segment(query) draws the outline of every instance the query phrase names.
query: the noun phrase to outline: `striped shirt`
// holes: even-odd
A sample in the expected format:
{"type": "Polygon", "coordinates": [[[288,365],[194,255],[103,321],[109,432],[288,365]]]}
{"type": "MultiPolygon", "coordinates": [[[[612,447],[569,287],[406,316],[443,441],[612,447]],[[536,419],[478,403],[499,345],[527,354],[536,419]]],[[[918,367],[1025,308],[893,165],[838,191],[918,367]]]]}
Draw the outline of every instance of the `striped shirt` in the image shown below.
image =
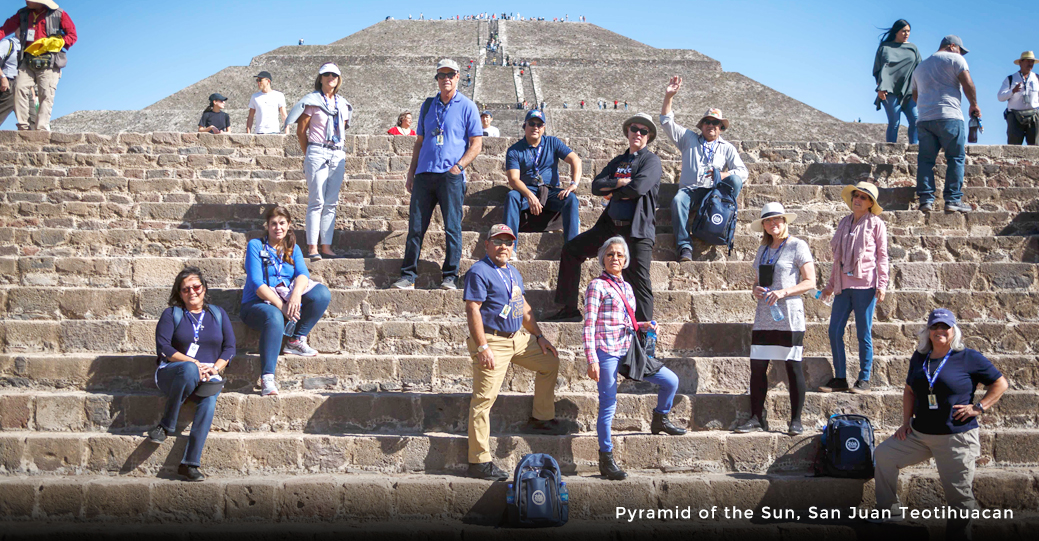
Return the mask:
{"type": "Polygon", "coordinates": [[[596,350],[601,350],[610,355],[619,357],[626,354],[631,344],[631,333],[627,330],[632,328],[632,323],[618,292],[607,280],[611,280],[623,290],[628,303],[634,311],[636,301],[632,288],[628,283],[604,272],[601,276],[591,281],[586,292],[585,303],[585,316],[583,332],[583,342],[588,364],[598,364],[596,350]]]}

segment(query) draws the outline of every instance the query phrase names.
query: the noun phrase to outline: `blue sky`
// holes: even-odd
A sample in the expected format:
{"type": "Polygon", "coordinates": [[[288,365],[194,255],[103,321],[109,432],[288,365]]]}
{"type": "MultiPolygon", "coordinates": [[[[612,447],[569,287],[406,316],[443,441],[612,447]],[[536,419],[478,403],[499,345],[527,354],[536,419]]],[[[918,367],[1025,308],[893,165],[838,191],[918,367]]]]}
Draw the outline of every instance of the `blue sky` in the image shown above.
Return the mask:
{"type": "MultiPolygon", "coordinates": [[[[81,40],[73,47],[58,90],[55,117],[80,109],[140,109],[229,65],[247,65],[252,57],[305,38],[307,44],[327,44],[391,16],[401,18],[424,12],[427,18],[465,13],[520,10],[524,15],[587,17],[588,21],[655,47],[694,49],[720,61],[724,70],[738,72],[841,119],[885,122],[883,111],[875,111],[871,69],[880,29],[903,17],[912,23],[911,39],[925,57],[935,51],[943,35],[958,33],[971,51],[967,57],[978,91],[986,129],[980,142],[994,144],[1005,143],[1004,106],[994,98],[1000,82],[1017,68],[1011,63],[1023,50],[1039,50],[1039,9],[1025,8],[1030,2],[901,1],[863,2],[806,0],[795,2],[720,0],[709,2],[643,0],[639,2],[579,1],[471,2],[373,2],[310,0],[199,1],[58,0],[76,23],[81,40]]],[[[0,15],[13,14],[23,2],[0,0],[0,15]]],[[[13,128],[13,117],[2,127],[13,128]]]]}

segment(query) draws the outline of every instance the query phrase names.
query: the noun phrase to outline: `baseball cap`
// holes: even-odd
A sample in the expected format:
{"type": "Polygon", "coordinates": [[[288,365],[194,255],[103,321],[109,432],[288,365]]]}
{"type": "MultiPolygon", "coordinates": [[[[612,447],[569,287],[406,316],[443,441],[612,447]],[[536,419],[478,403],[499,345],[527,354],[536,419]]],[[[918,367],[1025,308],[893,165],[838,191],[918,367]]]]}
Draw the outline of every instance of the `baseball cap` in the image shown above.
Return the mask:
{"type": "Polygon", "coordinates": [[[493,117],[493,115],[491,111],[490,110],[486,110],[482,112],[480,116],[486,116],[493,117]]]}
{"type": "Polygon", "coordinates": [[[436,67],[436,71],[445,68],[449,68],[455,71],[460,71],[459,65],[453,59],[446,58],[439,61],[436,67]]]}
{"type": "Polygon", "coordinates": [[[963,43],[960,37],[956,35],[947,35],[941,40],[940,48],[951,44],[956,45],[960,48],[961,55],[965,55],[970,51],[964,47],[963,43]]]}
{"type": "Polygon", "coordinates": [[[265,78],[269,80],[273,80],[271,74],[267,71],[260,71],[255,77],[255,78],[260,79],[265,78]]]}
{"type": "Polygon", "coordinates": [[[938,323],[943,323],[949,326],[950,328],[956,325],[956,319],[954,315],[950,310],[943,308],[937,308],[932,311],[929,316],[927,326],[930,327],[938,323]]]}
{"type": "Polygon", "coordinates": [[[217,92],[218,93],[214,93],[209,96],[209,101],[227,101],[228,98],[217,92]]]}
{"type": "Polygon", "coordinates": [[[341,72],[337,65],[334,63],[329,62],[322,65],[319,69],[319,74],[332,73],[336,75],[342,77],[341,72]]]}
{"type": "Polygon", "coordinates": [[[504,224],[496,224],[491,227],[488,233],[488,240],[497,236],[503,235],[507,235],[516,240],[516,236],[510,227],[504,224]]]}
{"type": "Polygon", "coordinates": [[[528,111],[525,117],[524,123],[533,118],[537,118],[543,122],[546,122],[544,115],[542,111],[535,109],[531,109],[533,110],[528,111]]]}

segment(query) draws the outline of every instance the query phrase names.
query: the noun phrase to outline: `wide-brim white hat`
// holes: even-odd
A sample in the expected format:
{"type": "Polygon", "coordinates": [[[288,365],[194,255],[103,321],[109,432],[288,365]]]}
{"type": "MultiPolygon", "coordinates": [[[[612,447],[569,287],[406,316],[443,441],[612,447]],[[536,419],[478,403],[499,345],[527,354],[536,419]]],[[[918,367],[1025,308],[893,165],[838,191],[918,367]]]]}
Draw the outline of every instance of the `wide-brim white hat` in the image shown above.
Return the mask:
{"type": "Polygon", "coordinates": [[[751,223],[751,230],[759,233],[763,232],[762,223],[763,220],[777,216],[783,216],[788,224],[793,223],[798,216],[794,213],[790,213],[786,212],[782,204],[778,202],[770,202],[762,207],[761,217],[751,223]]]}

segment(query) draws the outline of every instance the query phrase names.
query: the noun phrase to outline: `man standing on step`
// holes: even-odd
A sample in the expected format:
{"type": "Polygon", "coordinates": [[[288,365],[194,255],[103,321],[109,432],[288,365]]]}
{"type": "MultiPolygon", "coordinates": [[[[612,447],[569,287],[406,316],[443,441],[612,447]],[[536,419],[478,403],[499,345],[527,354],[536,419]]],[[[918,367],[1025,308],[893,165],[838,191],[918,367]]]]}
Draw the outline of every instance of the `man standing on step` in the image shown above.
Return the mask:
{"type": "Polygon", "coordinates": [[[286,102],[283,93],[272,89],[272,75],[267,71],[262,71],[255,76],[259,91],[251,96],[249,104],[249,111],[246,124],[246,133],[265,134],[280,134],[280,127],[285,124],[286,116],[286,102]],[[253,132],[254,120],[256,127],[253,132]]]}
{"type": "Polygon", "coordinates": [[[493,118],[492,114],[490,110],[484,110],[480,116],[483,136],[488,137],[500,137],[500,132],[498,128],[491,125],[493,118]]]}
{"type": "Polygon", "coordinates": [[[541,332],[529,304],[524,301],[524,281],[518,270],[508,264],[516,237],[512,229],[502,223],[491,227],[485,245],[487,256],[475,263],[466,274],[463,297],[469,333],[466,344],[473,363],[473,389],[468,420],[468,474],[472,477],[491,480],[505,480],[509,476],[491,461],[489,415],[511,363],[536,372],[532,417],[526,423],[526,433],[561,435],[566,429],[555,419],[554,392],[559,366],[558,351],[541,332]]]}
{"type": "Polygon", "coordinates": [[[579,202],[575,193],[578,186],[582,170],[582,160],[564,143],[556,137],[545,135],[545,118],[543,112],[535,109],[528,112],[523,125],[525,137],[508,148],[506,159],[506,173],[510,190],[505,201],[504,223],[514,231],[520,231],[521,215],[527,210],[524,231],[553,231],[562,226],[565,241],[569,241],[579,233],[579,202]],[[572,179],[565,189],[560,187],[558,167],[560,159],[569,164],[572,179]]]}
{"type": "Polygon", "coordinates": [[[15,85],[15,112],[18,130],[36,129],[48,131],[57,86],[61,76],[61,70],[66,64],[66,52],[77,40],[76,28],[68,15],[52,0],[26,1],[26,7],[21,9],[0,27],[0,38],[15,34],[21,43],[22,56],[15,85]],[[35,87],[39,97],[39,106],[35,123],[31,122],[30,114],[33,107],[32,92],[35,87]],[[35,49],[41,52],[35,55],[29,53],[35,49]]]}
{"type": "Polygon", "coordinates": [[[948,35],[942,40],[938,51],[918,65],[913,75],[911,87],[919,112],[918,122],[919,144],[917,179],[917,193],[920,211],[932,211],[935,188],[934,169],[939,149],[943,149],[947,164],[943,194],[946,212],[970,212],[971,206],[961,201],[967,131],[961,109],[961,86],[970,104],[969,112],[972,117],[981,117],[975,90],[964,55],[969,53],[957,35],[948,35]]]}
{"type": "Polygon", "coordinates": [[[437,64],[435,78],[440,89],[437,95],[426,100],[420,110],[412,158],[407,176],[405,188],[411,194],[407,240],[400,279],[391,286],[400,289],[414,289],[422,244],[435,207],[439,202],[445,230],[446,250],[442,271],[441,289],[457,289],[458,268],[462,250],[462,230],[463,200],[466,184],[464,169],[478,156],[482,148],[483,133],[476,104],[458,91],[459,66],[453,59],[443,59],[437,64]]]}
{"type": "Polygon", "coordinates": [[[1007,102],[1007,109],[1004,114],[1007,124],[1008,145],[1020,145],[1026,141],[1028,145],[1036,145],[1039,132],[1039,79],[1033,71],[1035,56],[1033,51],[1025,51],[1013,62],[1020,67],[1019,71],[1005,78],[997,95],[997,100],[1007,102]]]}
{"type": "Polygon", "coordinates": [[[636,321],[652,321],[654,300],[650,273],[655,235],[655,218],[662,168],[660,158],[646,147],[656,138],[657,128],[648,114],[639,113],[626,120],[621,126],[630,146],[624,153],[612,159],[593,180],[591,190],[593,195],[608,198],[609,204],[593,227],[577,236],[563,246],[557,281],[555,301],[564,307],[544,321],[577,322],[584,320],[577,306],[581,277],[581,267],[584,261],[595,256],[604,242],[611,237],[620,236],[625,239],[630,255],[629,264],[623,271],[623,277],[632,287],[636,300],[636,321]]]}

